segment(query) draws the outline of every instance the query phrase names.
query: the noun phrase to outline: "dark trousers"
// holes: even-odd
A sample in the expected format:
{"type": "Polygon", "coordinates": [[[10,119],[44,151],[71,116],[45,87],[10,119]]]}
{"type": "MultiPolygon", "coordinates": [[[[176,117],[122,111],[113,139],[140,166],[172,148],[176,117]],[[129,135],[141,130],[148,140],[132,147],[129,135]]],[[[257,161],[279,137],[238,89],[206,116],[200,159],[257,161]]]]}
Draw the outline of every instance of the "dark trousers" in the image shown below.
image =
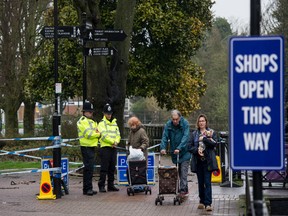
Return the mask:
{"type": "Polygon", "coordinates": [[[87,192],[88,190],[92,190],[93,188],[92,182],[93,174],[95,159],[95,147],[87,147],[81,146],[81,150],[83,163],[84,164],[83,177],[83,192],[87,192]]]}
{"type": "Polygon", "coordinates": [[[198,187],[199,193],[200,203],[204,204],[205,206],[213,204],[212,203],[212,193],[211,178],[212,172],[208,170],[207,160],[203,161],[202,161],[198,159],[197,164],[197,171],[198,187]]]}
{"type": "Polygon", "coordinates": [[[105,187],[106,177],[107,175],[108,177],[108,187],[110,187],[114,186],[114,175],[116,167],[117,153],[117,152],[116,148],[107,147],[103,147],[101,148],[100,149],[100,160],[101,158],[100,178],[98,184],[99,188],[101,187],[105,187]]]}

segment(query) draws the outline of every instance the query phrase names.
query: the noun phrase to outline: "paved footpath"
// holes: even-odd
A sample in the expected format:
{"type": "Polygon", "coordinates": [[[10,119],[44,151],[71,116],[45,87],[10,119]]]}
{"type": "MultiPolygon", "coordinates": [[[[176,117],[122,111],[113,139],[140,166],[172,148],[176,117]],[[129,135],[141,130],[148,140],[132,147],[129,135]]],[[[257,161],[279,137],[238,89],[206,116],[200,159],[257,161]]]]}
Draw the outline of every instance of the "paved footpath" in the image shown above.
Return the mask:
{"type": "MultiPolygon", "coordinates": [[[[244,187],[234,188],[220,187],[218,183],[213,185],[213,211],[209,212],[197,209],[198,203],[197,184],[196,177],[193,173],[189,175],[189,195],[186,201],[180,205],[174,205],[173,200],[174,196],[166,196],[163,205],[155,205],[155,199],[158,193],[158,184],[152,187],[152,194],[136,193],[135,196],[128,196],[126,186],[120,186],[120,191],[103,193],[92,196],[86,196],[82,195],[82,177],[74,176],[69,176],[69,195],[63,195],[60,199],[52,200],[37,200],[35,195],[39,193],[40,187],[40,178],[41,174],[37,173],[35,174],[0,175],[0,216],[60,216],[72,216],[76,215],[87,216],[93,215],[106,216],[125,216],[132,215],[143,216],[147,215],[160,216],[179,215],[183,216],[187,215],[191,216],[196,215],[209,215],[230,216],[243,215],[244,211],[244,202],[239,199],[239,195],[244,193],[244,187]],[[11,182],[16,184],[11,185],[11,182]]],[[[94,185],[94,189],[98,190],[96,178],[95,176],[94,185]]]]}

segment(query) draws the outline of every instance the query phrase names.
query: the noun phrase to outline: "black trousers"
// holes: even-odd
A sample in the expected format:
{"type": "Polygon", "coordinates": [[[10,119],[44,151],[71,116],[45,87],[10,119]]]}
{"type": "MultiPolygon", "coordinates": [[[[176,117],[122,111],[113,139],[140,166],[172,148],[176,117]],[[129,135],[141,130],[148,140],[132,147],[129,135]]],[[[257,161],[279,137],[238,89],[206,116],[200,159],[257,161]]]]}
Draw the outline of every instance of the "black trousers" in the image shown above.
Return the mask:
{"type": "Polygon", "coordinates": [[[81,146],[81,150],[83,163],[84,164],[83,177],[83,192],[87,192],[88,190],[92,190],[93,188],[92,182],[93,174],[95,159],[95,147],[87,147],[81,146]]]}
{"type": "Polygon", "coordinates": [[[105,187],[106,177],[107,175],[108,177],[108,187],[110,187],[114,186],[114,175],[116,167],[117,153],[117,152],[116,148],[108,147],[103,147],[101,148],[100,149],[100,160],[101,158],[100,178],[98,184],[99,188],[101,187],[105,187]]]}

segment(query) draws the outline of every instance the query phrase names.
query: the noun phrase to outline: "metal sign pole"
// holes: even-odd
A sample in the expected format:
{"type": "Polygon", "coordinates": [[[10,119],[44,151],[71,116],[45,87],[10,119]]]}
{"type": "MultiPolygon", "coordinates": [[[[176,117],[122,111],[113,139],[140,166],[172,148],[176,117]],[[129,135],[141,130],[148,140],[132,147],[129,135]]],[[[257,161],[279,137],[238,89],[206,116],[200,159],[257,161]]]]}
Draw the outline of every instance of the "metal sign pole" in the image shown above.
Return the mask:
{"type": "MultiPolygon", "coordinates": [[[[54,64],[55,92],[55,111],[53,117],[53,136],[59,136],[60,127],[61,123],[60,110],[60,98],[59,93],[61,93],[61,90],[59,92],[58,73],[58,33],[57,35],[58,29],[58,4],[57,0],[54,0],[54,64]]],[[[60,173],[55,173],[53,181],[54,183],[54,193],[56,196],[56,198],[61,198],[61,170],[60,173]]],[[[61,167],[61,148],[54,148],[53,151],[53,167],[61,167]]],[[[58,144],[59,140],[55,140],[57,141],[54,141],[54,145],[58,144]]],[[[60,89],[61,89],[61,85],[60,84],[60,89]]]]}
{"type": "MultiPolygon", "coordinates": [[[[255,211],[256,215],[263,215],[263,200],[262,181],[262,171],[253,171],[253,198],[255,211]]],[[[260,36],[260,31],[261,11],[261,4],[260,0],[250,0],[250,32],[251,36],[260,36]]]]}
{"type": "Polygon", "coordinates": [[[84,11],[82,14],[82,35],[84,35],[83,39],[83,58],[84,56],[83,63],[83,74],[82,80],[83,84],[83,105],[86,100],[87,98],[87,58],[85,54],[84,55],[86,44],[86,40],[85,36],[87,31],[86,24],[86,14],[84,11]]]}

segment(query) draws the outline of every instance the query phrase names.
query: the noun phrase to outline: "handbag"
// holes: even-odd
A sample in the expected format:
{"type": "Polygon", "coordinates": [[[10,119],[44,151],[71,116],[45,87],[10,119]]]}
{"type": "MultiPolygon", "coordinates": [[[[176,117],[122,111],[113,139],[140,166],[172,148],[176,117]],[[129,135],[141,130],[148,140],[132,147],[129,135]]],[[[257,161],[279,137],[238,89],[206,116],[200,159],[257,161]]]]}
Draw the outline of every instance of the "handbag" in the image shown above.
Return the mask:
{"type": "Polygon", "coordinates": [[[190,166],[191,172],[196,173],[197,171],[197,156],[194,155],[195,154],[190,154],[192,155],[191,157],[190,166]]]}
{"type": "Polygon", "coordinates": [[[208,171],[215,171],[219,169],[218,167],[218,163],[217,163],[215,150],[213,149],[214,150],[209,150],[208,152],[209,156],[208,171]]]}

